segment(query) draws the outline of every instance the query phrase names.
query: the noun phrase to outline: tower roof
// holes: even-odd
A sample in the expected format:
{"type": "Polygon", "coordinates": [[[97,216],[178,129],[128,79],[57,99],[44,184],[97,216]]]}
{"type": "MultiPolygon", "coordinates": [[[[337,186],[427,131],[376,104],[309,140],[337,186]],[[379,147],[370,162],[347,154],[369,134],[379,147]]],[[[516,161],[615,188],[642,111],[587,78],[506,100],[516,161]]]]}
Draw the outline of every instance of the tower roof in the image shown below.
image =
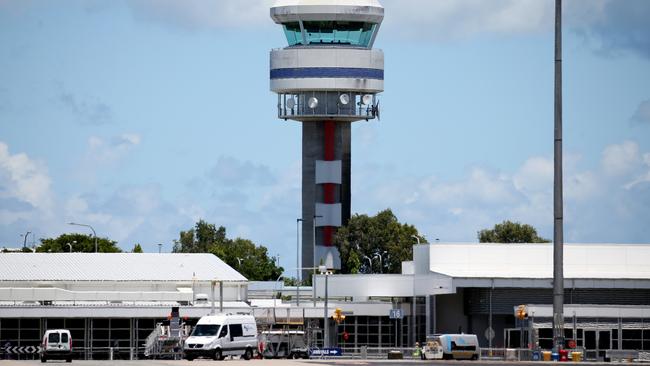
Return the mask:
{"type": "Polygon", "coordinates": [[[365,6],[382,7],[378,0],[276,0],[273,7],[289,6],[312,5],[337,5],[360,6],[365,6]]]}
{"type": "Polygon", "coordinates": [[[344,21],[355,21],[377,23],[381,23],[383,18],[384,10],[378,0],[277,0],[271,8],[271,16],[274,21],[279,24],[301,20],[304,21],[331,21],[335,20],[344,21]]]}

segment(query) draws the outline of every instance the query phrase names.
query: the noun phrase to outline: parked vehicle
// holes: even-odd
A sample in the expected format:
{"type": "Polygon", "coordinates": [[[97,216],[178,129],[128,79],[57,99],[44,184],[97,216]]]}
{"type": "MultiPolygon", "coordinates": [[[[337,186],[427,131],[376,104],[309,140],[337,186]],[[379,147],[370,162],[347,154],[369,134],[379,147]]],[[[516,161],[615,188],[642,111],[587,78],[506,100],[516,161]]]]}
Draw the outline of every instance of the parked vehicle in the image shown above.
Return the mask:
{"type": "Polygon", "coordinates": [[[63,329],[57,329],[53,330],[47,330],[43,336],[41,346],[40,360],[43,362],[54,359],[60,360],[65,359],[67,363],[72,361],[72,338],[69,330],[63,329]]]}
{"type": "Polygon", "coordinates": [[[183,350],[185,359],[191,361],[196,358],[201,357],[207,357],[217,360],[221,360],[228,356],[241,356],[247,360],[252,358],[258,346],[257,335],[257,328],[255,319],[252,315],[232,314],[221,314],[201,317],[189,336],[185,341],[183,350]]]}
{"type": "Polygon", "coordinates": [[[422,359],[466,359],[477,360],[480,356],[480,349],[477,336],[473,334],[443,334],[441,335],[435,335],[428,337],[422,355],[422,359]]]}
{"type": "Polygon", "coordinates": [[[269,330],[261,333],[258,338],[260,354],[265,358],[290,358],[295,359],[302,358],[306,359],[309,358],[309,350],[306,344],[304,331],[296,330],[269,330]]]}

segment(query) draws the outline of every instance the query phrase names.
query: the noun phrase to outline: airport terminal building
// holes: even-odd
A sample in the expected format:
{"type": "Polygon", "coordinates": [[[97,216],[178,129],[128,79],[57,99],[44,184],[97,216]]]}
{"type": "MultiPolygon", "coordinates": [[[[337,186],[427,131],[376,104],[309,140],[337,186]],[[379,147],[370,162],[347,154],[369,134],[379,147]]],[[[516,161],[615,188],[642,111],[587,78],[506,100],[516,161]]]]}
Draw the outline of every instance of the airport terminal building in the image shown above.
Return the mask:
{"type": "MultiPolygon", "coordinates": [[[[239,273],[212,254],[61,253],[1,253],[0,258],[0,347],[26,358],[32,358],[45,329],[66,328],[71,330],[76,359],[107,359],[112,346],[124,358],[144,358],[145,341],[159,323],[168,321],[173,307],[189,325],[213,311],[253,313],[262,329],[270,327],[297,327],[306,330],[312,345],[321,346],[323,342],[325,275],[315,276],[315,301],[310,288],[285,287],[281,283],[250,283],[239,273]]],[[[327,275],[329,315],[338,307],[348,316],[340,325],[328,319],[330,343],[352,352],[363,346],[382,348],[408,347],[434,333],[476,333],[483,347],[549,347],[551,337],[552,271],[552,244],[475,244],[437,243],[414,246],[414,261],[404,263],[402,274],[327,275]],[[527,304],[528,318],[522,321],[514,318],[514,307],[527,304]]],[[[565,330],[567,338],[596,356],[608,349],[650,351],[650,260],[650,244],[565,244],[565,330]]]]}

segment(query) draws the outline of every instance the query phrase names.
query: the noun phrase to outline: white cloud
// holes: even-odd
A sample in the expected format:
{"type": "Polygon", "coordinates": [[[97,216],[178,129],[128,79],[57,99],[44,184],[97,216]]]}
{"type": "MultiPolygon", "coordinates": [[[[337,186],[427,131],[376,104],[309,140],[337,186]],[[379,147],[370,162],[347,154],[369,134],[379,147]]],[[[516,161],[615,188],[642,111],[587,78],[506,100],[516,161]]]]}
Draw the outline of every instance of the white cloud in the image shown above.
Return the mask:
{"type": "Polygon", "coordinates": [[[468,0],[413,0],[409,1],[399,0],[385,0],[381,2],[386,9],[385,27],[387,33],[396,34],[410,38],[423,39],[434,39],[463,38],[485,33],[509,34],[516,33],[534,33],[552,28],[553,8],[551,2],[535,0],[494,0],[490,1],[468,0]]]}
{"type": "Polygon", "coordinates": [[[117,162],[123,158],[136,146],[140,144],[142,138],[138,135],[133,133],[125,133],[118,136],[114,136],[108,142],[107,140],[96,136],[92,136],[88,138],[88,144],[89,150],[86,157],[86,161],[88,165],[103,164],[112,164],[117,162]]]}
{"type": "Polygon", "coordinates": [[[513,180],[514,186],[519,190],[525,192],[531,192],[548,191],[552,190],[554,170],[553,160],[541,157],[534,157],[525,161],[519,171],[514,175],[513,180]]]}
{"type": "Polygon", "coordinates": [[[49,212],[52,207],[52,193],[50,187],[51,181],[46,168],[42,163],[30,159],[26,154],[20,153],[12,155],[9,151],[8,145],[4,142],[0,142],[0,199],[15,199],[19,201],[29,203],[32,207],[42,211],[49,212]]]}
{"type": "Polygon", "coordinates": [[[273,2],[272,0],[220,0],[216,1],[194,0],[135,0],[128,3],[136,19],[189,29],[221,29],[228,28],[235,29],[256,28],[274,25],[269,16],[269,9],[273,2]]]}
{"type": "MultiPolygon", "coordinates": [[[[388,179],[367,179],[371,173],[384,171],[379,167],[364,167],[353,172],[353,187],[361,185],[364,189],[354,189],[353,211],[372,214],[388,207],[394,211],[400,220],[413,224],[430,239],[436,237],[449,241],[476,241],[476,231],[490,227],[503,220],[512,220],[531,224],[546,238],[552,237],[553,227],[553,159],[546,157],[530,157],[512,174],[492,172],[484,167],[474,167],[463,178],[453,182],[441,181],[433,176],[416,178],[402,175],[396,169],[385,169],[391,172],[388,179]]],[[[603,149],[603,164],[592,170],[584,168],[579,155],[565,153],[564,176],[564,199],[565,237],[567,241],[582,242],[647,242],[650,237],[650,228],[645,221],[650,214],[650,152],[641,153],[636,142],[626,141],[620,144],[610,145],[603,149]]]]}
{"type": "Polygon", "coordinates": [[[612,176],[619,176],[629,173],[638,167],[641,162],[641,158],[638,144],[632,141],[626,141],[621,144],[616,144],[606,147],[602,156],[602,164],[605,174],[612,176]]]}

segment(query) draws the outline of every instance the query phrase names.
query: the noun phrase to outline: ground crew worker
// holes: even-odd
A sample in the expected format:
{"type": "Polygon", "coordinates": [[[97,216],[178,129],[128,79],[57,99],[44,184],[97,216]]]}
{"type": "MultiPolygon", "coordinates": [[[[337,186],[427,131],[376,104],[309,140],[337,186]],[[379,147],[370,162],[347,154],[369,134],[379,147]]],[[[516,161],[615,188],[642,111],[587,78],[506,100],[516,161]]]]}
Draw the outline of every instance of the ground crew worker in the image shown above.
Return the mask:
{"type": "Polygon", "coordinates": [[[413,353],[413,357],[415,358],[419,358],[421,357],[421,353],[422,351],[418,341],[415,344],[415,348],[413,353]]]}

